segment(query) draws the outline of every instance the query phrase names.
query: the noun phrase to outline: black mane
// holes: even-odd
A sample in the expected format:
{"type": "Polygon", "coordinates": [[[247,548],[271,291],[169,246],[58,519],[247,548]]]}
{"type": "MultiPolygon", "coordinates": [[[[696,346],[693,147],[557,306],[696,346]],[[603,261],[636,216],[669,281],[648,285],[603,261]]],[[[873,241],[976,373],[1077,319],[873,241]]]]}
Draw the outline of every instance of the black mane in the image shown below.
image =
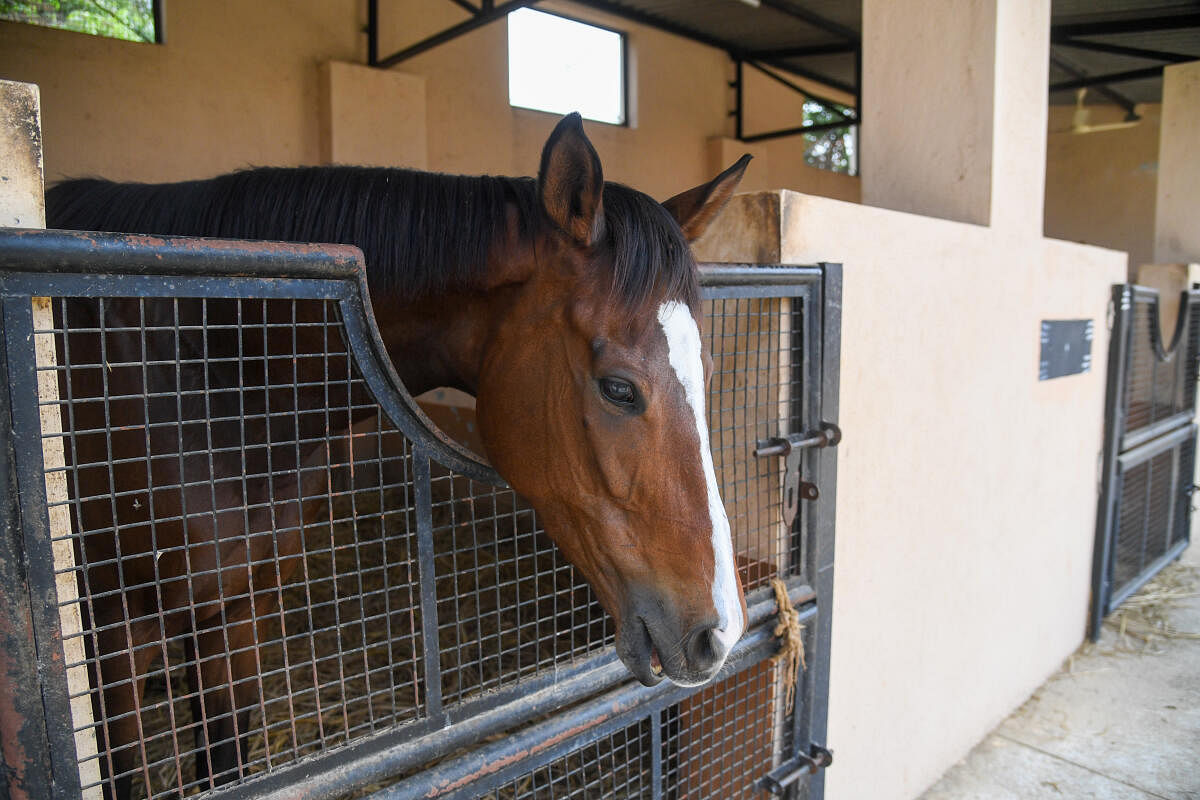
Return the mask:
{"type": "MultiPolygon", "coordinates": [[[[97,179],[70,180],[53,187],[46,196],[48,225],[54,228],[173,235],[352,244],[364,250],[371,289],[413,298],[477,285],[485,272],[487,255],[494,240],[503,235],[508,203],[516,207],[522,238],[531,234],[537,225],[550,224],[540,209],[534,179],[481,176],[453,176],[403,169],[355,167],[253,168],[209,179],[165,184],[116,183],[97,179]]],[[[661,205],[644,194],[610,182],[604,189],[605,233],[600,247],[613,263],[612,285],[615,295],[632,307],[654,298],[673,298],[694,304],[698,293],[692,259],[678,226],[661,205]]]]}

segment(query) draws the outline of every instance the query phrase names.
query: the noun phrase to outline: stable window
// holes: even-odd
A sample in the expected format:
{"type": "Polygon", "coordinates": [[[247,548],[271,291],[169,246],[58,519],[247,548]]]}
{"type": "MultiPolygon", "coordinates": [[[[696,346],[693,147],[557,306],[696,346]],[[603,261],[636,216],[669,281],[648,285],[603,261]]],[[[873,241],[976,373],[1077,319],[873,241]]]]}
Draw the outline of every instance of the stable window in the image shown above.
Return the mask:
{"type": "MultiPolygon", "coordinates": [[[[829,128],[816,132],[804,134],[805,147],[804,160],[809,166],[849,175],[858,175],[857,154],[857,128],[854,124],[843,127],[829,128]]],[[[826,103],[806,98],[803,108],[805,124],[826,126],[848,117],[855,118],[855,109],[835,103],[826,103]]]]}
{"type": "Polygon", "coordinates": [[[576,111],[588,119],[615,124],[626,124],[625,35],[619,32],[545,12],[521,9],[508,14],[509,58],[509,102],[513,106],[560,114],[576,111]]]}
{"type": "Polygon", "coordinates": [[[88,34],[137,42],[162,43],[161,0],[0,0],[0,19],[68,30],[88,34]]]}

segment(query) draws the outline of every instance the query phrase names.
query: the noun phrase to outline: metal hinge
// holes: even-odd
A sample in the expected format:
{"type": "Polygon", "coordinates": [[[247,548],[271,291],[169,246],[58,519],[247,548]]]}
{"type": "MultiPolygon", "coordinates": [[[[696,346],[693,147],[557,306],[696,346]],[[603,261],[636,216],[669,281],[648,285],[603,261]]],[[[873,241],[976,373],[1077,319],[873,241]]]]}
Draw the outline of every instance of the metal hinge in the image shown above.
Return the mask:
{"type": "Polygon", "coordinates": [[[760,788],[776,796],[782,796],[789,787],[803,776],[815,774],[818,769],[829,767],[833,762],[833,753],[825,747],[814,743],[810,747],[808,755],[801,754],[777,767],[759,780],[760,788]]]}
{"type": "Polygon", "coordinates": [[[783,504],[782,511],[784,524],[790,527],[795,520],[800,500],[816,500],[819,496],[818,486],[800,479],[800,460],[803,450],[813,447],[821,448],[835,446],[841,441],[842,433],[836,424],[823,422],[819,431],[803,434],[791,434],[786,437],[772,437],[757,443],[754,455],[759,458],[778,456],[785,456],[785,472],[783,480],[783,504]]]}

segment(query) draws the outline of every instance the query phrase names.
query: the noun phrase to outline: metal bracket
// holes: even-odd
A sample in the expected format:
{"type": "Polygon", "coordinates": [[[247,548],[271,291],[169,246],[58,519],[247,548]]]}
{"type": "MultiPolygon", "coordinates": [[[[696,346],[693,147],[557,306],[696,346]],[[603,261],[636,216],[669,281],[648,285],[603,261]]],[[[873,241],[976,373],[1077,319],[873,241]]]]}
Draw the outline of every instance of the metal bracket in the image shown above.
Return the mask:
{"type": "Polygon", "coordinates": [[[783,796],[787,789],[803,776],[815,774],[818,769],[829,767],[833,762],[833,753],[825,747],[814,743],[810,745],[809,755],[800,754],[791,760],[782,764],[760,779],[759,784],[760,788],[776,796],[783,796]]]}
{"type": "Polygon", "coordinates": [[[791,434],[786,437],[774,437],[758,442],[753,454],[758,458],[781,456],[785,457],[785,472],[783,480],[783,521],[788,527],[792,525],[798,512],[800,500],[815,500],[819,498],[819,492],[816,485],[802,480],[800,476],[800,461],[803,450],[814,447],[821,448],[835,446],[841,442],[842,434],[839,427],[833,423],[823,422],[819,431],[805,434],[791,434]]]}

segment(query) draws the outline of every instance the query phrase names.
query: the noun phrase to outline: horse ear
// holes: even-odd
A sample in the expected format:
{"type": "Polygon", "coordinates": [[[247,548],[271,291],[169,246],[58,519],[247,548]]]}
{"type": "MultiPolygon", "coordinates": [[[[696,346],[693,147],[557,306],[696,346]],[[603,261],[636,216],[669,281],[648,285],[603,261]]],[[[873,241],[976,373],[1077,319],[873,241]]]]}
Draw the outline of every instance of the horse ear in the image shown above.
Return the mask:
{"type": "Polygon", "coordinates": [[[727,203],[740,182],[752,156],[746,153],[733,165],[721,173],[711,181],[677,195],[662,204],[677,220],[686,238],[690,242],[699,238],[727,203]]]}
{"type": "Polygon", "coordinates": [[[579,244],[586,246],[596,241],[603,228],[602,194],[604,182],[599,157],[583,130],[581,116],[576,112],[566,116],[557,125],[544,146],[538,177],[538,191],[542,206],[552,221],[579,244]]]}

